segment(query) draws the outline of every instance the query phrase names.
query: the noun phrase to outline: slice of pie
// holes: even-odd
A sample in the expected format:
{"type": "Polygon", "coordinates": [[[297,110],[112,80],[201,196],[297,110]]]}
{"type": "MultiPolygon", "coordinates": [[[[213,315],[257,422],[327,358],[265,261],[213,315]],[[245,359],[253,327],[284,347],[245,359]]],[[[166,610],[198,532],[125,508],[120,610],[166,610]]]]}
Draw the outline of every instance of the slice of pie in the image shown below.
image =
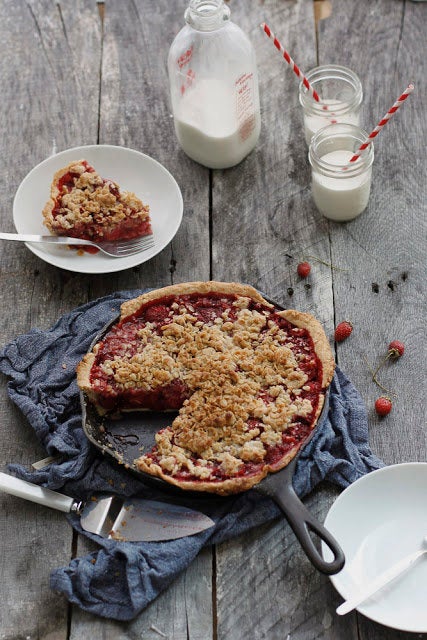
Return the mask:
{"type": "Polygon", "coordinates": [[[143,204],[134,193],[122,191],[117,183],[111,180],[102,178],[86,160],[79,160],[70,164],[56,172],[53,179],[50,198],[43,210],[44,223],[53,235],[76,237],[92,241],[109,241],[133,238],[148,235],[152,233],[148,206],[143,204]]]}
{"type": "Polygon", "coordinates": [[[252,287],[234,283],[195,282],[175,285],[147,293],[122,305],[120,318],[77,367],[77,383],[100,413],[134,410],[179,411],[168,426],[157,433],[155,447],[137,459],[134,464],[141,471],[161,478],[181,488],[227,494],[244,490],[258,483],[267,473],[281,469],[295,456],[315,426],[324,402],[325,392],[332,378],[335,366],[329,343],[320,324],[313,316],[293,310],[280,310],[268,302],[252,287]]]}

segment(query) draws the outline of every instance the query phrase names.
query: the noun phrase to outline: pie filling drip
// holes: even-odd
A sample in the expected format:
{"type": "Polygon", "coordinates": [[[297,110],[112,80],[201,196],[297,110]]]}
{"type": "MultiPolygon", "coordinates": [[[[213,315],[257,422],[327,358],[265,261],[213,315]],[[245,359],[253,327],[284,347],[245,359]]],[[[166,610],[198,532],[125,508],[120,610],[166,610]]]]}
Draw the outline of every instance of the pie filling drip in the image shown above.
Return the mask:
{"type": "Polygon", "coordinates": [[[121,191],[118,185],[111,180],[102,178],[86,160],[80,160],[69,165],[58,173],[60,177],[54,180],[51,191],[51,199],[44,209],[45,224],[51,232],[57,235],[66,235],[94,241],[128,239],[146,235],[152,233],[149,214],[149,207],[145,205],[131,192],[121,191]]]}
{"type": "Polygon", "coordinates": [[[189,294],[165,297],[145,304],[132,316],[125,318],[113,327],[97,347],[95,360],[90,373],[90,382],[99,404],[108,410],[148,408],[158,410],[180,410],[172,423],[156,435],[156,446],[137,460],[136,464],[143,470],[159,467],[164,474],[182,481],[220,481],[228,478],[255,475],[267,465],[274,471],[289,451],[301,446],[312,429],[321,392],[322,366],[315,352],[313,341],[307,329],[294,326],[279,314],[279,310],[242,296],[218,294],[189,294]]]}

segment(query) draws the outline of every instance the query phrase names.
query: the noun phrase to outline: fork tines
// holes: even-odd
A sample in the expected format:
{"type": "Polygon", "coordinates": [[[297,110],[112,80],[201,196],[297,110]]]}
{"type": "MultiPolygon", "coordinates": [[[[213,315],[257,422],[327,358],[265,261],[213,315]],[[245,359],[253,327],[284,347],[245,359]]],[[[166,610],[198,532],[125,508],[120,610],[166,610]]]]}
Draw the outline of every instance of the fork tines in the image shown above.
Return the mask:
{"type": "Polygon", "coordinates": [[[107,250],[111,248],[114,243],[114,252],[117,256],[125,256],[133,254],[153,247],[155,243],[153,235],[150,235],[112,243],[104,242],[106,243],[100,243],[101,246],[105,247],[107,250]]]}

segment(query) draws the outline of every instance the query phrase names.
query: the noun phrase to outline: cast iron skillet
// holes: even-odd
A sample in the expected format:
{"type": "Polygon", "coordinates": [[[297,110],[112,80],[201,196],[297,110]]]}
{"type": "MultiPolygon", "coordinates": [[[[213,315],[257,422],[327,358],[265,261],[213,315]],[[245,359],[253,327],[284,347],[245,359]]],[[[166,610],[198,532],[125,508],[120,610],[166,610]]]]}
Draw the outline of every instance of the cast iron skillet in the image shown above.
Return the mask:
{"type": "MultiPolygon", "coordinates": [[[[121,464],[125,464],[129,470],[172,495],[177,488],[165,481],[140,471],[136,467],[134,461],[144,452],[149,452],[155,444],[155,435],[160,429],[169,425],[175,414],[168,412],[128,412],[118,419],[111,419],[107,416],[100,417],[84,393],[80,393],[81,398],[83,429],[86,436],[93,445],[102,452],[111,456],[121,464]]],[[[300,500],[294,490],[292,480],[299,455],[318,429],[322,429],[322,424],[328,414],[328,392],[325,398],[325,403],[316,425],[298,453],[285,468],[275,473],[271,473],[252,489],[273,499],[283,512],[308,558],[320,572],[330,575],[338,573],[344,566],[345,558],[342,550],[334,538],[311,514],[300,500]],[[316,534],[329,548],[333,555],[332,562],[324,561],[310,534],[316,534]]],[[[90,350],[100,341],[109,330],[118,321],[119,315],[106,325],[93,341],[90,350]]],[[[197,496],[208,499],[219,495],[205,492],[197,492],[197,496]]],[[[191,493],[181,489],[177,489],[181,493],[191,493]]],[[[273,303],[278,308],[282,308],[277,303],[273,303]]]]}

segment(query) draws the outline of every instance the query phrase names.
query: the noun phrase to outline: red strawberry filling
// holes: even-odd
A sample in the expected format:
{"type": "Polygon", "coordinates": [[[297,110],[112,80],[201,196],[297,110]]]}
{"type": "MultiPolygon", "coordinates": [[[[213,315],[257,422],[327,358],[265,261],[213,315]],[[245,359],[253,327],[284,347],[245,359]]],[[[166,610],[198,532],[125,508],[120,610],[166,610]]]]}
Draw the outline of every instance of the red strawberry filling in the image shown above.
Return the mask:
{"type": "MultiPolygon", "coordinates": [[[[289,346],[304,382],[293,389],[291,376],[289,389],[283,382],[260,387],[257,395],[267,410],[274,409],[279,393],[286,391],[291,405],[311,407],[300,414],[297,410],[289,417],[289,425],[272,442],[267,439],[267,427],[259,417],[248,416],[245,431],[258,432],[257,439],[264,442],[263,460],[247,459],[232,475],[238,477],[255,475],[267,464],[274,470],[289,452],[299,446],[309,435],[322,391],[322,365],[315,352],[313,341],[307,329],[296,327],[279,314],[279,310],[251,300],[243,311],[235,304],[237,296],[211,293],[208,297],[192,294],[166,297],[144,304],[132,316],[128,316],[112,328],[99,344],[90,374],[90,381],[97,394],[99,404],[108,410],[132,409],[146,409],[158,411],[187,409],[187,402],[205,386],[209,388],[210,373],[209,357],[212,358],[212,375],[215,375],[215,360],[222,357],[223,339],[225,344],[239,343],[242,336],[234,331],[243,318],[249,318],[248,330],[253,317],[257,323],[257,332],[253,334],[254,349],[263,349],[263,342],[278,334],[278,347],[289,346]],[[128,388],[120,377],[122,362],[132,372],[133,363],[140,363],[155,344],[168,365],[172,377],[160,383],[161,377],[153,367],[146,369],[156,382],[144,377],[128,388]],[[185,322],[189,323],[194,341],[203,335],[205,342],[203,347],[208,355],[206,371],[192,372],[191,343],[182,328],[185,322]],[[190,370],[174,367],[174,356],[189,348],[190,356],[184,361],[190,370]],[[162,349],[171,343],[170,352],[163,354],[162,349]]],[[[195,454],[190,457],[191,464],[180,469],[164,469],[164,473],[182,481],[200,481],[200,475],[190,470],[196,468],[203,472],[207,463],[195,454]]],[[[230,471],[218,460],[210,460],[207,464],[212,482],[219,482],[230,476],[230,471]]],[[[239,376],[246,374],[245,364],[238,356],[229,374],[239,384],[239,376]]],[[[163,455],[157,447],[144,455],[154,464],[161,464],[163,455]]],[[[160,433],[168,435],[172,446],[177,442],[172,426],[160,433]]],[[[200,354],[200,347],[194,348],[194,359],[200,354]]],[[[221,390],[217,402],[221,403],[221,390]]],[[[281,351],[277,357],[284,357],[281,351]]],[[[241,335],[246,336],[246,328],[241,335]]]]}

